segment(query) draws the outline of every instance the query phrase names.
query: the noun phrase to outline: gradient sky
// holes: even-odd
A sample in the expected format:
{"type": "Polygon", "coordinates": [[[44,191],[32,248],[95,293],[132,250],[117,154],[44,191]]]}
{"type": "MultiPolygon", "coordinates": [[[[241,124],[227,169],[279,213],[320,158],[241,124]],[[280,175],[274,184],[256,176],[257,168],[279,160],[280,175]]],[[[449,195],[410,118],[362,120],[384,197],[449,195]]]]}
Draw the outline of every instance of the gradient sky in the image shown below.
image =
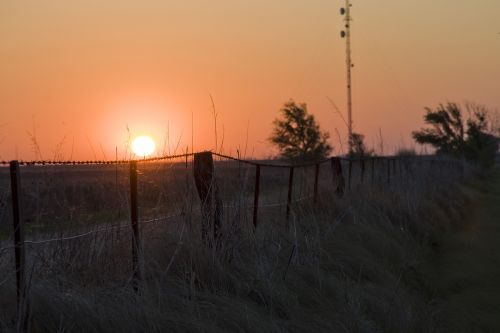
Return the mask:
{"type": "MultiPolygon", "coordinates": [[[[0,159],[31,159],[36,158],[31,139],[36,137],[43,159],[114,159],[116,146],[120,157],[124,157],[128,125],[131,135],[148,134],[155,138],[162,152],[185,150],[194,139],[194,150],[213,149],[215,142],[211,94],[217,111],[219,143],[224,139],[224,152],[234,154],[247,146],[247,155],[262,157],[276,153],[267,140],[280,107],[291,98],[308,104],[309,111],[315,114],[322,128],[330,132],[336,152],[340,151],[336,128],[345,142],[346,128],[327,98],[332,99],[343,113],[346,109],[345,68],[345,45],[339,34],[343,24],[339,9],[344,3],[339,0],[145,0],[141,1],[115,0],[0,0],[0,159]]],[[[449,101],[476,101],[494,109],[500,106],[500,0],[387,0],[367,1],[353,0],[353,116],[355,131],[364,133],[369,146],[379,147],[378,131],[382,132],[385,153],[392,153],[396,147],[413,145],[410,132],[422,126],[423,107],[449,101]]]]}

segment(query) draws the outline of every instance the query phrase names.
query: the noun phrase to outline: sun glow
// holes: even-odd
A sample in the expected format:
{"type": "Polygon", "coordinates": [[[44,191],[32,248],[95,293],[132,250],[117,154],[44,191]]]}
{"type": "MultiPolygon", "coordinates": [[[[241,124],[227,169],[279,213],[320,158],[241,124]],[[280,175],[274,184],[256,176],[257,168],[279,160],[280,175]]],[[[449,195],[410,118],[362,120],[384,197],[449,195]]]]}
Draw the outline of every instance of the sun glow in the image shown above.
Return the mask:
{"type": "Polygon", "coordinates": [[[156,146],[154,141],[151,137],[147,136],[139,136],[132,141],[131,148],[134,154],[141,157],[145,157],[151,155],[155,150],[156,146]]]}

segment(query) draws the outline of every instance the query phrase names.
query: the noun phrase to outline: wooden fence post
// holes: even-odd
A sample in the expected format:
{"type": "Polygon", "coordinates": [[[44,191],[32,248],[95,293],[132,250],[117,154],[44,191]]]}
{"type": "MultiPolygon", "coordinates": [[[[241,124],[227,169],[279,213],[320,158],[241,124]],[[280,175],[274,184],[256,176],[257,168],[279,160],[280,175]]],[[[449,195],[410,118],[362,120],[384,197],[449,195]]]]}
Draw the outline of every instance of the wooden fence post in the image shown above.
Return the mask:
{"type": "Polygon", "coordinates": [[[211,152],[194,153],[194,164],[193,166],[194,178],[198,194],[201,200],[202,212],[202,238],[208,246],[209,245],[214,244],[219,235],[223,217],[223,210],[222,201],[220,197],[214,173],[214,166],[213,157],[211,152]]]}
{"type": "Polygon", "coordinates": [[[137,161],[130,161],[129,164],[130,192],[130,207],[131,225],[133,234],[132,245],[132,258],[133,280],[132,282],[134,290],[137,292],[139,291],[139,284],[142,279],[142,269],[140,260],[141,252],[141,243],[139,226],[138,217],[138,197],[137,174],[137,161]]]}
{"type": "Polygon", "coordinates": [[[254,229],[258,228],[257,227],[258,219],[258,208],[259,202],[260,182],[260,165],[256,165],[255,185],[254,190],[254,198],[253,221],[254,229]]]}
{"type": "Polygon", "coordinates": [[[291,208],[292,197],[293,185],[294,167],[292,165],[289,169],[289,177],[288,192],[287,201],[286,218],[288,221],[289,217],[291,208]]]}
{"type": "Polygon", "coordinates": [[[10,161],[10,173],[13,217],[14,236],[15,256],[16,279],[17,295],[17,325],[18,330],[23,332],[27,331],[29,309],[29,305],[26,293],[25,254],[24,235],[23,224],[20,215],[20,176],[19,161],[10,161]]]}
{"type": "Polygon", "coordinates": [[[318,185],[319,177],[320,165],[318,162],[315,166],[315,170],[314,187],[314,197],[313,202],[316,203],[317,203],[318,191],[318,185]]]}
{"type": "Polygon", "coordinates": [[[345,191],[345,181],[343,175],[341,162],[339,158],[337,157],[332,157],[331,160],[331,166],[333,174],[334,182],[336,179],[336,183],[335,192],[339,197],[342,197],[345,191]]]}

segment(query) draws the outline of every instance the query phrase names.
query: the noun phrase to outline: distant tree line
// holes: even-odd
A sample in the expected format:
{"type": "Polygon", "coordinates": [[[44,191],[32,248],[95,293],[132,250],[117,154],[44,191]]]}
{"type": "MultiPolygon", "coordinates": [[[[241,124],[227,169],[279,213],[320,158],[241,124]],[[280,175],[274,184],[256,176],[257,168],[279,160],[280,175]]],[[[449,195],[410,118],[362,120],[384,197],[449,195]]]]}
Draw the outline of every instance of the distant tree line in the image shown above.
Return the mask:
{"type": "MultiPolygon", "coordinates": [[[[436,150],[436,154],[463,158],[485,167],[493,166],[497,154],[500,135],[500,116],[496,113],[491,112],[482,105],[470,103],[466,104],[464,109],[457,103],[440,104],[436,109],[425,108],[424,120],[427,126],[411,133],[417,143],[432,145],[436,150]]],[[[273,121],[273,131],[268,140],[278,148],[282,158],[292,161],[312,161],[327,157],[332,152],[333,148],[328,142],[330,134],[321,130],[314,116],[308,113],[307,104],[298,104],[291,100],[284,104],[280,111],[280,117],[273,121]]],[[[352,133],[349,142],[350,150],[347,155],[352,158],[362,158],[374,155],[374,151],[366,146],[363,135],[359,133],[352,133]]],[[[404,149],[397,153],[403,155],[415,155],[415,149],[404,149]]]]}

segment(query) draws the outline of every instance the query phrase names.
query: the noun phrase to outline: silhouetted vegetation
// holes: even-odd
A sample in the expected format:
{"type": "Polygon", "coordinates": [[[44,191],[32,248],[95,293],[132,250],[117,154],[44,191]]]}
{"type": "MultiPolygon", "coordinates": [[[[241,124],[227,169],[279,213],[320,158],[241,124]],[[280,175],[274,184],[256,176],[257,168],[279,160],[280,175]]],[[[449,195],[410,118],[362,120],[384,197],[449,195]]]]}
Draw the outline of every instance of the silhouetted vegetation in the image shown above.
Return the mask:
{"type": "Polygon", "coordinates": [[[395,154],[396,156],[405,157],[412,157],[417,155],[417,153],[414,148],[401,148],[397,150],[395,154]]]}
{"type": "Polygon", "coordinates": [[[374,152],[366,147],[364,140],[364,135],[359,133],[352,133],[350,140],[351,140],[351,150],[348,155],[352,158],[365,158],[374,155],[374,152]]]}
{"type": "Polygon", "coordinates": [[[441,104],[434,110],[430,108],[426,108],[426,114],[423,119],[430,127],[419,130],[412,133],[415,140],[421,144],[429,144],[436,148],[436,153],[449,155],[461,158],[465,158],[484,167],[489,167],[493,165],[498,147],[498,140],[492,133],[499,131],[489,122],[488,117],[489,111],[483,106],[475,104],[467,104],[465,108],[468,114],[468,119],[464,120],[462,108],[459,104],[453,103],[449,103],[445,105],[441,104]]]}
{"type": "Polygon", "coordinates": [[[269,140],[279,148],[281,157],[290,160],[315,160],[326,157],[331,153],[332,147],[328,144],[329,132],[322,132],[313,115],[308,113],[306,104],[297,104],[292,100],[284,104],[286,105],[280,110],[282,118],[273,120],[274,127],[273,132],[269,140]]]}

